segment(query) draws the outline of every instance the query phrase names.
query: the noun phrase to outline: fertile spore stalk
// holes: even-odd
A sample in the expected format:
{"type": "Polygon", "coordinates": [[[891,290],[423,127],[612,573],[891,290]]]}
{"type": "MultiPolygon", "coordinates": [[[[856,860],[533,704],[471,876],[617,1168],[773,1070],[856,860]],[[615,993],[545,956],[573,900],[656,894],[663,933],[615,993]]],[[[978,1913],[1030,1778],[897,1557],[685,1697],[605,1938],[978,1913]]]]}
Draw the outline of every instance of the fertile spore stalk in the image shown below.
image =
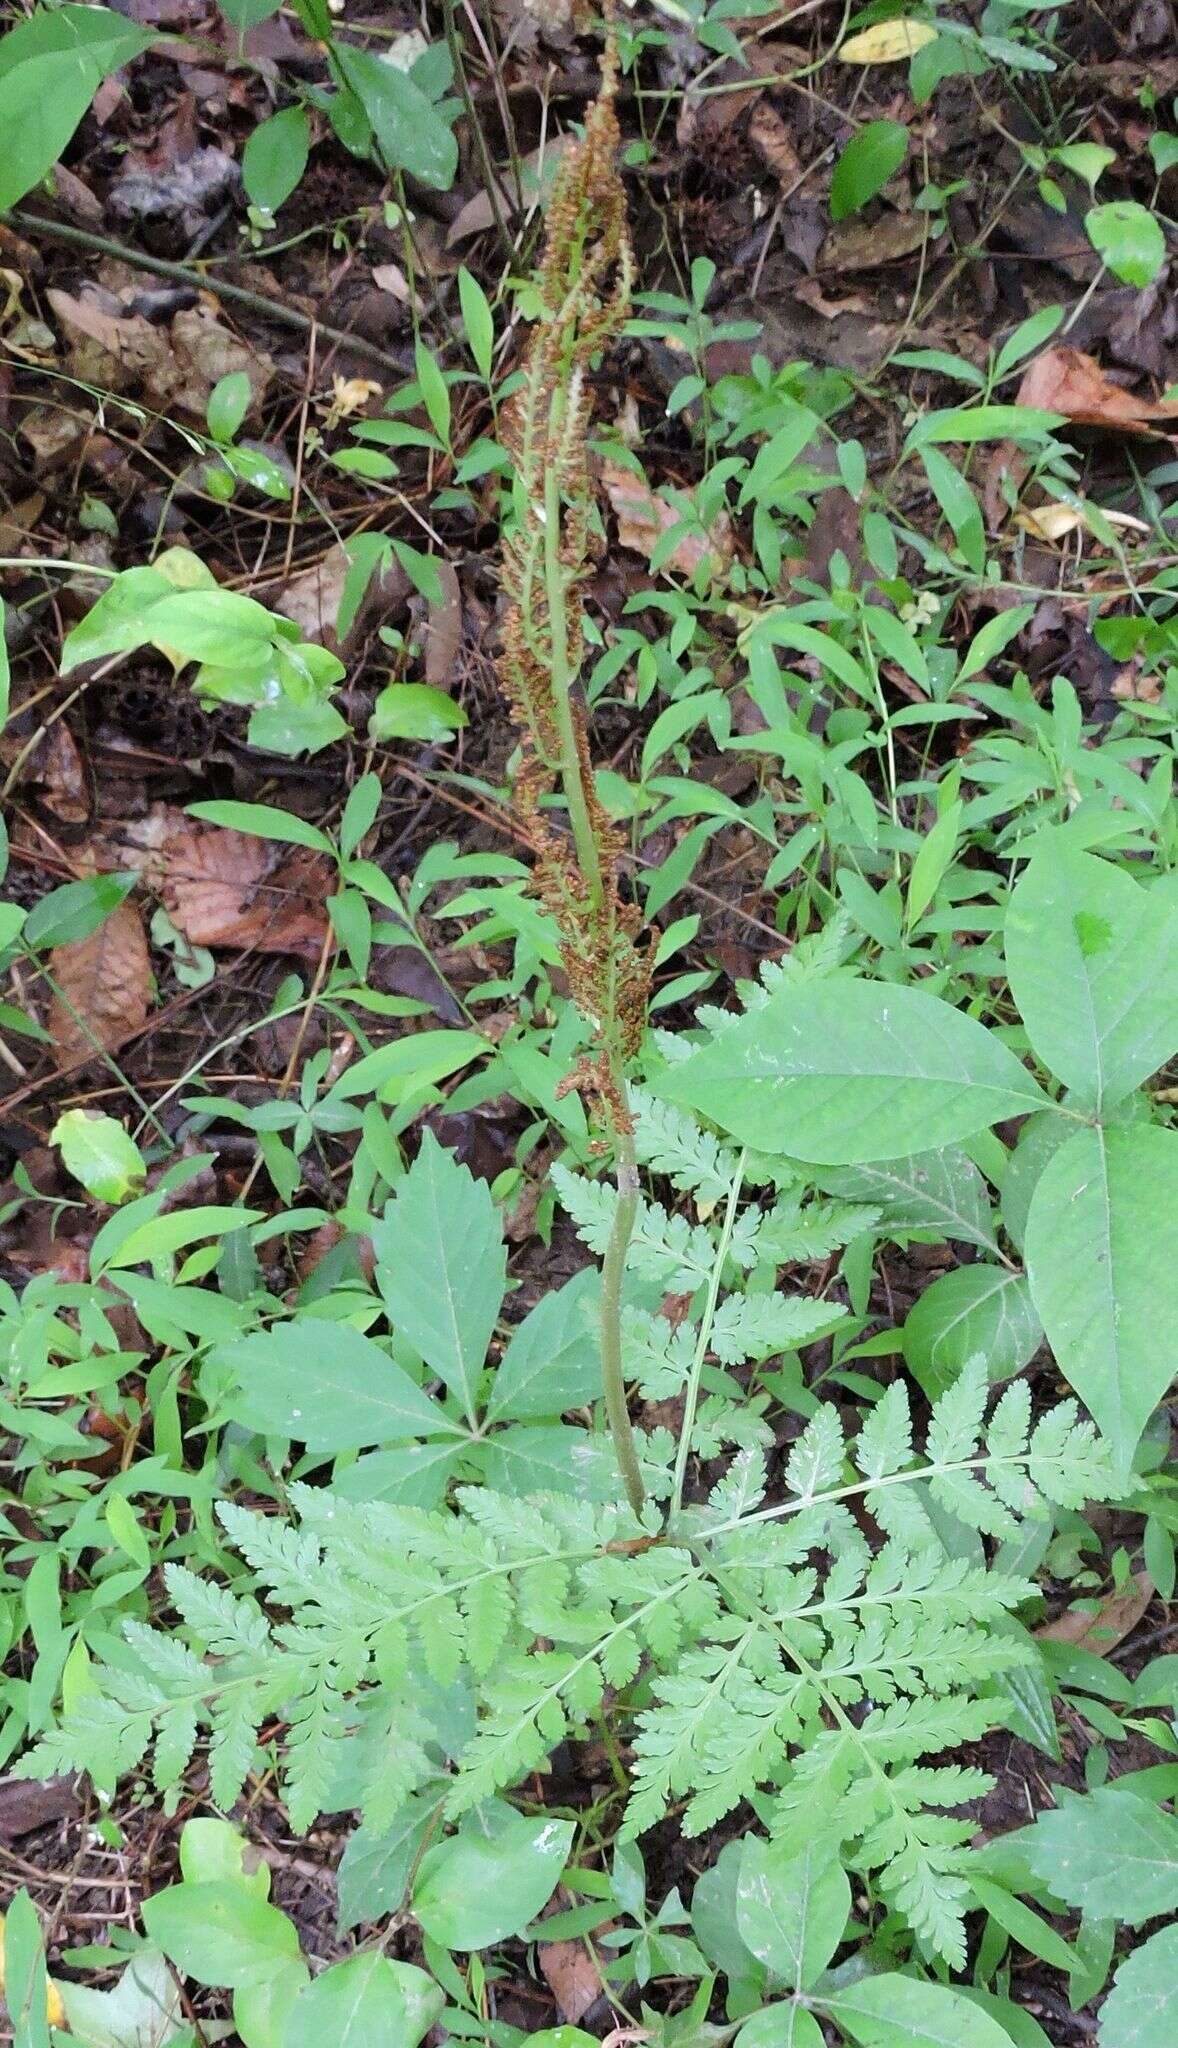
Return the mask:
{"type": "Polygon", "coordinates": [[[559,928],[562,960],[574,1000],[595,1033],[595,1050],[580,1063],[572,1082],[599,1098],[613,1141],[618,1200],[602,1273],[601,1342],[605,1407],[626,1493],[635,1514],[643,1508],[644,1488],[628,1413],[622,1363],[620,1300],[622,1276],[638,1198],[637,1165],[624,1075],[643,1034],[649,996],[649,965],[637,944],[639,912],[619,891],[624,841],[599,804],[593,777],[584,708],[575,688],[585,654],[580,584],[593,563],[587,442],[592,403],[586,376],[592,361],[622,330],[629,304],[633,265],[622,184],[617,171],[616,48],[609,26],[599,95],[587,114],[583,136],[563,157],[550,204],[545,248],[537,279],[542,311],[526,355],[523,385],[504,411],[500,429],[515,465],[514,519],[504,538],[502,581],[508,602],[499,672],[521,742],[515,800],[534,856],[534,886],[559,928]],[[559,789],[571,834],[555,830],[546,803],[559,789]]]}

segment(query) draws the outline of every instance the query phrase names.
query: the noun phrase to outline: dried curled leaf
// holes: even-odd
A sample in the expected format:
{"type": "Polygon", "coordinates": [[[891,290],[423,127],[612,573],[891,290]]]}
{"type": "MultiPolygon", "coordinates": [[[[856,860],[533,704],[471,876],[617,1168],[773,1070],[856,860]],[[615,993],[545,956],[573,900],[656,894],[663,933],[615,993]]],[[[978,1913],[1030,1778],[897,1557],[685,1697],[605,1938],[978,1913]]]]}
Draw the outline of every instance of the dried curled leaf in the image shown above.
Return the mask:
{"type": "Polygon", "coordinates": [[[56,1060],[63,1069],[102,1050],[113,1051],[147,1022],[152,979],[147,941],[139,909],[125,900],[85,939],[54,949],[49,958],[49,972],[56,989],[48,1016],[56,1060]]]}
{"type": "Polygon", "coordinates": [[[1146,435],[1155,434],[1154,422],[1164,423],[1171,432],[1178,432],[1178,400],[1154,401],[1140,398],[1113,382],[1090,355],[1064,344],[1047,348],[1031,362],[1021,381],[1016,402],[1021,406],[1055,412],[1076,423],[1146,435]]]}
{"type": "MultiPolygon", "coordinates": [[[[1044,505],[1019,511],[1015,524],[1035,538],[1050,542],[1059,540],[1082,528],[1088,531],[1096,530],[1085,509],[1062,502],[1053,502],[1044,505]]],[[[1148,523],[1131,515],[1100,508],[1100,516],[1108,525],[1125,531],[1147,533],[1151,531],[1148,523]]]]}

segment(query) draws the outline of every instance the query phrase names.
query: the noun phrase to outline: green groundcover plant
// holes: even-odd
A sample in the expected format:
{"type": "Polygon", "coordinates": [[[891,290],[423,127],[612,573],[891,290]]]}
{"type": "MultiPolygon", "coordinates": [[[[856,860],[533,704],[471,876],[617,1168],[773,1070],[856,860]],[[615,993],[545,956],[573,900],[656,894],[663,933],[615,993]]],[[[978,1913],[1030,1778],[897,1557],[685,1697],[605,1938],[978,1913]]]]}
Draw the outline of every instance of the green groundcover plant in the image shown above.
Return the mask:
{"type": "MultiPolygon", "coordinates": [[[[610,34],[601,95],[556,175],[521,371],[496,383],[492,307],[465,270],[458,301],[496,438],[454,449],[451,372],[418,343],[414,379],[331,460],[359,483],[383,484],[406,453],[456,459],[450,511],[490,477],[503,530],[503,689],[516,727],[513,802],[528,861],[432,847],[402,893],[366,853],[382,786],[363,774],[330,833],[268,805],[199,804],[203,822],[302,847],[331,866],[337,962],[310,993],[292,977],[264,1022],[322,1010],[359,1042],[350,1067],[313,1052],[289,1095],[243,1104],[184,1077],[188,1137],[225,1122],[253,1134],[279,1210],[187,1198],[214,1151],[170,1158],[163,1125],[68,1109],[52,1131],[65,1169],[106,1215],[81,1285],[47,1274],[3,1296],[1,1416],[37,1527],[5,1515],[3,1752],[23,1777],[89,1773],[113,1844],[127,1784],[174,1816],[199,1766],[210,1812],[182,1826],[177,1881],[147,1900],[112,1989],[49,1983],[33,1904],[21,1893],[7,1918],[6,1997],[22,2048],[71,2039],[107,2048],[226,2039],[226,2021],[192,2022],[191,1988],[228,1992],[244,2048],[415,2048],[430,2032],[514,2048],[521,2030],[496,2016],[505,1942],[585,1941],[613,2007],[665,2046],[1040,2048],[1052,2038],[1012,1992],[1014,1955],[1035,1957],[1079,2010],[1100,1996],[1099,2048],[1171,2048],[1178,2011],[1176,1659],[1127,1670],[1098,1654],[1105,1585],[1173,1591],[1176,1508],[1164,1413],[1178,1312],[1178,1141],[1162,1071],[1178,1052],[1178,903],[1169,729],[1178,692],[1164,576],[1133,616],[1098,622],[1109,647],[1148,660],[1163,691],[1095,743],[1065,678],[1047,702],[994,676],[1032,607],[995,608],[958,658],[947,625],[957,599],[1000,583],[968,465],[975,445],[1004,439],[1113,553],[1121,540],[1081,498],[1058,416],[995,401],[994,391],[1058,330],[1059,307],[1031,316],[982,369],[921,350],[910,366],[966,385],[967,399],[910,421],[898,461],[928,484],[945,530],[920,536],[869,483],[862,444],[836,432],[850,380],[795,364],[709,380],[706,350],[746,330],[710,321],[706,263],[684,297],[632,294],[610,34]],[[711,567],[640,593],[608,647],[583,600],[601,538],[589,463],[595,373],[623,334],[664,339],[690,364],[669,399],[703,464],[695,494],[670,489],[651,577],[731,511],[751,543],[723,586],[711,567]],[[709,1008],[707,968],[657,981],[700,920],[656,923],[730,824],[765,845],[787,957],[709,1008]],[[274,1774],[292,1832],[346,1815],[337,1930],[380,1935],[318,1970],[231,1815],[260,1774],[274,1774]],[[370,1044],[369,1020],[425,1021],[427,1005],[370,986],[374,947],[404,947],[435,973],[422,929],[426,904],[511,960],[451,1004],[458,1020],[370,1044]],[[502,1212],[541,1141],[552,1145],[539,1228],[560,1208],[590,1263],[516,1316],[502,1212]],[[998,1730],[1062,1763],[1054,1700],[1086,1735],[1085,1782],[1004,1835],[983,1829],[998,1730]],[[492,1189],[415,1124],[446,1085],[454,1109],[510,1093],[531,1115],[515,1157],[492,1189]],[[858,514],[866,561],[781,596],[783,569],[831,482],[824,442],[858,514]],[[628,662],[651,720],[635,782],[594,767],[588,722],[628,662]],[[879,1253],[937,1247],[943,1268],[886,1327],[873,1285],[879,1253]],[[693,738],[766,770],[743,808],[693,772],[693,738]],[[1082,1648],[1035,1636],[1049,1575],[1097,1632],[1082,1648]],[[567,1805],[554,1774],[568,1746],[601,1747],[608,1786],[567,1805]],[[91,1412],[128,1443],[143,1419],[152,1449],[101,1473],[87,1459],[91,1412]],[[296,1286],[263,1261],[329,1224],[338,1241],[296,1286]],[[351,1147],[342,1202],[300,1199],[331,1140],[351,1147]],[[666,1841],[700,1845],[689,1899],[652,1875],[666,1841]],[[744,684],[763,725],[738,735],[720,662],[744,684]],[[663,867],[641,873],[641,846],[668,823],[685,829],[663,867]],[[969,742],[945,769],[931,766],[938,725],[955,721],[969,742]],[[1130,1734],[1162,1761],[1114,1770],[1130,1734]],[[917,696],[895,713],[883,685],[898,673],[917,696]],[[130,1307],[145,1348],[127,1349],[115,1310],[130,1307]],[[408,1928],[412,1962],[384,1952],[408,1928]]],[[[148,646],[193,674],[201,698],[248,709],[250,741],[279,754],[323,750],[344,735],[341,661],[176,547],[119,574],[65,640],[62,671],[148,646]]],[[[332,80],[262,125],[246,148],[246,189],[266,215],[295,189],[319,112],[355,154],[439,188],[455,174],[450,38],[399,69],[339,39],[318,0],[299,0],[332,80]]],[[[49,169],[104,74],[152,39],[105,9],[65,5],[14,30],[0,64],[0,102],[70,77],[55,126],[21,129],[3,193],[17,198],[49,169]]],[[[945,76],[1052,69],[1051,29],[992,5],[977,29],[869,8],[849,28],[899,32],[918,101],[945,76]]],[[[0,915],[4,957],[48,978],[55,949],[85,940],[136,886],[130,874],[97,877],[0,915]]],[[[899,121],[869,122],[839,155],[830,200],[839,219],[871,203],[910,149],[899,121]]],[[[376,702],[371,740],[444,740],[464,715],[435,689],[393,680],[376,702]]],[[[1131,202],[1091,208],[1086,231],[1117,278],[1148,284],[1160,259],[1131,202]]],[[[353,536],[343,614],[394,555],[426,604],[438,602],[437,565],[402,540],[353,536]]],[[[249,482],[242,393],[223,380],[208,406],[213,471],[249,482]]],[[[1106,166],[1061,145],[1027,160],[1050,194],[1052,165],[1095,184],[1106,166]]],[[[731,56],[730,8],[686,10],[705,45],[731,56]]],[[[541,2048],[581,2048],[595,2036],[557,2026],[541,2048]]],[[[37,1037],[36,1018],[5,1005],[4,1025],[37,1037]]]]}

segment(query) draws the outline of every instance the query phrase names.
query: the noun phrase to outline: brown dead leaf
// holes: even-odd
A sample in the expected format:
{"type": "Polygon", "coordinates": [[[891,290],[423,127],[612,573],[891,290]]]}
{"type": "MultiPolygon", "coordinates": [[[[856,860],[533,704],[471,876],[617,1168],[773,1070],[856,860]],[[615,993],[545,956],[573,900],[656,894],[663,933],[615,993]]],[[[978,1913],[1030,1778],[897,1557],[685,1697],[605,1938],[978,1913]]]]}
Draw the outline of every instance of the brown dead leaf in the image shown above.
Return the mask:
{"type": "Polygon", "coordinates": [[[1109,379],[1093,358],[1074,348],[1063,345],[1048,348],[1031,362],[1019,386],[1016,404],[1058,413],[1078,424],[1158,437],[1150,422],[1168,422],[1172,432],[1178,432],[1178,400],[1154,401],[1136,397],[1109,379]]]}
{"type": "Polygon", "coordinates": [[[462,597],[457,573],[450,562],[440,558],[436,564],[442,592],[442,604],[430,608],[424,627],[425,655],[425,680],[430,686],[451,694],[463,642],[462,597]]]}
{"type": "Polygon", "coordinates": [[[11,505],[0,508],[0,554],[14,554],[20,552],[33,538],[35,528],[45,508],[46,498],[44,491],[36,490],[11,505]]]}
{"type": "Polygon", "coordinates": [[[267,598],[275,610],[298,625],[304,640],[335,645],[336,622],[349,564],[343,544],[336,544],[318,561],[291,577],[273,598],[267,598]]]}
{"type": "Polygon", "coordinates": [[[299,954],[317,960],[327,923],[324,905],[331,878],[326,859],[309,849],[276,847],[250,835],[185,820],[164,846],[165,875],[162,892],[164,905],[177,928],[191,945],[299,954]]]}
{"type": "Polygon", "coordinates": [[[26,766],[25,779],[40,785],[41,801],[45,808],[65,824],[81,825],[86,823],[90,815],[89,787],[82,759],[72,735],[62,721],[58,719],[45,733],[26,766]]]}
{"type": "Polygon", "coordinates": [[[23,1781],[13,1777],[0,1778],[0,1841],[13,1842],[53,1822],[80,1814],[82,1810],[76,1780],[67,1776],[40,1781],[23,1781]]]}
{"type": "Polygon", "coordinates": [[[374,267],[371,280],[377,289],[390,295],[403,304],[412,306],[419,312],[424,310],[419,296],[412,288],[401,266],[391,261],[374,267]]]}
{"type": "Polygon", "coordinates": [[[827,321],[834,320],[846,313],[870,314],[873,309],[873,302],[863,293],[852,293],[845,297],[836,300],[828,299],[824,294],[818,279],[804,276],[793,285],[794,296],[827,321]]]}
{"type": "Polygon", "coordinates": [[[1037,1638],[1062,1643],[1097,1656],[1106,1656],[1135,1628],[1149,1607],[1155,1592],[1154,1582],[1146,1571],[1141,1570],[1133,1574],[1124,1592],[1107,1594],[1094,1612],[1071,1608],[1054,1621],[1034,1631],[1037,1638]]]}
{"type": "Polygon", "coordinates": [[[796,186],[804,173],[786,122],[768,100],[758,100],[749,118],[748,129],[749,141],[767,167],[775,174],[784,189],[796,186]]]}
{"type": "Polygon", "coordinates": [[[70,457],[76,455],[79,445],[88,439],[89,429],[87,422],[66,412],[58,405],[35,406],[20,417],[19,434],[31,452],[36,476],[46,475],[60,466],[70,457]]]}
{"type": "MultiPolygon", "coordinates": [[[[522,198],[525,209],[535,204],[549,191],[562,155],[573,139],[569,134],[553,138],[520,160],[522,198]]],[[[476,234],[489,230],[494,224],[494,213],[489,189],[484,188],[477,191],[461,208],[450,225],[446,235],[446,246],[450,248],[476,234]]],[[[501,216],[510,219],[518,210],[515,190],[497,181],[496,188],[501,216]]]]}
{"type": "MultiPolygon", "coordinates": [[[[646,482],[618,464],[603,462],[600,475],[616,519],[619,546],[649,557],[660,537],[679,522],[680,514],[669,503],[654,494],[646,482]]],[[[709,543],[693,533],[682,534],[663,567],[690,578],[704,562],[709,563],[711,576],[717,577],[731,560],[734,552],[734,540],[730,518],[725,513],[712,526],[709,543]]]]}
{"type": "Polygon", "coordinates": [[[575,2026],[602,1995],[603,1987],[597,1966],[585,1945],[578,1940],[561,1940],[539,1946],[538,1953],[540,1968],[552,1991],[562,2020],[575,2026]]]}
{"type": "MultiPolygon", "coordinates": [[[[1053,502],[1037,507],[1024,509],[1017,514],[1015,524],[1033,537],[1050,542],[1064,538],[1079,529],[1093,530],[1087,510],[1061,502],[1053,502]]],[[[1149,523],[1131,515],[1095,507],[1110,526],[1129,532],[1150,533],[1149,523]]]]}
{"type": "Polygon", "coordinates": [[[98,1046],[112,1052],[145,1024],[150,1007],[151,973],[147,941],[138,907],[124,900],[87,939],[54,949],[49,956],[49,972],[56,987],[47,1022],[54,1039],[54,1055],[62,1069],[93,1055],[98,1046]]]}
{"type": "Polygon", "coordinates": [[[153,377],[158,380],[171,366],[171,354],[166,334],[139,315],[121,316],[93,295],[74,296],[53,287],[45,294],[56,318],[72,373],[80,379],[119,392],[138,387],[153,377]]]}
{"type": "MultiPolygon", "coordinates": [[[[172,358],[167,384],[169,401],[175,408],[203,420],[212,388],[225,376],[242,371],[250,384],[251,400],[246,419],[257,414],[274,374],[274,365],[269,355],[238,338],[219,322],[211,306],[206,302],[176,313],[170,327],[172,358]]],[[[148,379],[146,396],[160,400],[148,379]]]]}
{"type": "Polygon", "coordinates": [[[161,889],[166,869],[165,850],[168,840],[179,830],[190,829],[184,813],[175,806],[157,801],[140,818],[106,822],[99,833],[89,838],[72,863],[77,875],[136,871],[156,894],[161,889]]]}
{"type": "Polygon", "coordinates": [[[818,266],[821,271],[838,275],[874,269],[912,255],[934,232],[930,216],[918,213],[888,213],[875,222],[845,221],[833,228],[823,241],[818,266]]]}
{"type": "Polygon", "coordinates": [[[259,407],[275,371],[270,357],[234,336],[219,320],[207,301],[176,313],[168,328],[156,326],[140,314],[119,312],[118,302],[109,291],[84,292],[78,297],[52,287],[46,295],[56,317],[70,369],[80,379],[118,392],[139,391],[159,411],[176,410],[204,420],[209,392],[223,376],[242,370],[250,384],[252,413],[259,407]]]}

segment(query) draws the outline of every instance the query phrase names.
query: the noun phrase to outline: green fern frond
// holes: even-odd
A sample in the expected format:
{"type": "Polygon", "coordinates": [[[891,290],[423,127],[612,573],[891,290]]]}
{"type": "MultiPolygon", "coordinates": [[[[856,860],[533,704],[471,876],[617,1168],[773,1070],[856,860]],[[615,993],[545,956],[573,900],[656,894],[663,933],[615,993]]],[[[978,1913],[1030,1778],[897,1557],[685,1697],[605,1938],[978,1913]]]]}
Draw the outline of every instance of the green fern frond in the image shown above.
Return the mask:
{"type": "MultiPolygon", "coordinates": [[[[293,1825],[308,1826],[342,1781],[356,1784],[373,1826],[388,1826],[405,1800],[449,1769],[448,1809],[455,1816],[545,1765],[554,1745],[598,1714],[609,1692],[643,1677],[648,1703],[638,1715],[626,1833],[633,1837],[682,1800],[684,1828],[699,1832],[755,1793],[775,1799],[778,1828],[828,1829],[937,1953],[959,1958],[970,1826],[951,1809],[980,1795],[978,1774],[928,1760],[977,1739],[1005,1715],[992,1678],[1033,1654],[1023,1635],[1003,1625],[1032,1591],[1026,1582],[945,1552],[921,1502],[929,1498],[979,1532],[1016,1530],[1051,1504],[1103,1497],[1114,1491],[1107,1453],[1070,1403],[1032,1423],[1025,1389],[1009,1388],[986,1416],[990,1388],[979,1365],[935,1405],[924,1452],[915,1449],[903,1384],[885,1391],[849,1445],[834,1407],[819,1407],[789,1454],[783,1497],[767,1500],[764,1453],[755,1442],[740,1450],[704,1506],[684,1511],[682,1544],[640,1529],[627,1508],[549,1494],[522,1500],[472,1486],[442,1512],[347,1501],[323,1489],[293,1487],[291,1519],[230,1510],[224,1520],[249,1569],[230,1591],[173,1567],[168,1580],[184,1636],[129,1625],[117,1654],[93,1667],[94,1690],[20,1762],[22,1776],[89,1770],[104,1787],[150,1760],[157,1786],[175,1785],[198,1744],[207,1744],[213,1799],[227,1808],[256,1764],[259,1729],[284,1721],[281,1769],[293,1825]],[[440,1750],[413,1690],[423,1667],[443,1686],[459,1679],[475,1716],[474,1733],[452,1762],[440,1750]],[[852,1513],[861,1501],[887,1534],[873,1550],[852,1513]]],[[[761,1431],[759,1413],[711,1392],[704,1435],[761,1431]]],[[[774,1318],[795,1306],[766,1297],[774,1318]]]]}

